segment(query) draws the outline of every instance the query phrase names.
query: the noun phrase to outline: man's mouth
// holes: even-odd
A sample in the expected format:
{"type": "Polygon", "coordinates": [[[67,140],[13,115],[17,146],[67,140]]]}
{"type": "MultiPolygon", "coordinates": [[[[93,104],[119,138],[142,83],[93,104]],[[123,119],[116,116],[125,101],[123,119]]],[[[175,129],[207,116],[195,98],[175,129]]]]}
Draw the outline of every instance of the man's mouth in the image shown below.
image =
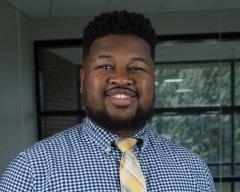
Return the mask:
{"type": "Polygon", "coordinates": [[[111,97],[119,99],[123,99],[130,98],[130,96],[122,94],[118,94],[111,96],[111,97]]]}
{"type": "Polygon", "coordinates": [[[132,102],[134,102],[137,96],[137,92],[129,89],[122,89],[114,88],[116,89],[112,89],[106,92],[106,96],[109,98],[110,98],[111,103],[116,106],[121,107],[125,107],[130,106],[132,102]]]}

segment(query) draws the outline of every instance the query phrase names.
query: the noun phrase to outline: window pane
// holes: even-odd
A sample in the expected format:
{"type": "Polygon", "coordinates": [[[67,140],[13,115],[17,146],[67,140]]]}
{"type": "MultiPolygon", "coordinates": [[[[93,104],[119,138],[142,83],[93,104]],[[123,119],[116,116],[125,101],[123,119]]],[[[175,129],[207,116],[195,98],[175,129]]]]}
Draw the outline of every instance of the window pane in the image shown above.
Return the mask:
{"type": "Polygon", "coordinates": [[[210,166],[212,165],[208,166],[213,177],[222,176],[227,176],[231,175],[231,167],[228,165],[218,166],[214,166],[216,165],[212,166],[210,166]]]}
{"type": "Polygon", "coordinates": [[[79,123],[81,121],[81,117],[77,116],[55,116],[51,117],[44,117],[42,120],[43,139],[44,138],[50,136],[54,134],[72,126],[79,123]]]}
{"type": "Polygon", "coordinates": [[[235,174],[236,176],[240,176],[240,163],[238,163],[235,167],[235,174]]]}
{"type": "Polygon", "coordinates": [[[239,58],[240,54],[239,55],[240,45],[239,40],[234,39],[236,40],[230,41],[225,41],[207,40],[198,42],[194,41],[167,41],[157,44],[156,49],[156,61],[163,62],[181,61],[206,60],[214,60],[234,58],[239,58]]]}
{"type": "Polygon", "coordinates": [[[235,185],[235,192],[240,192],[240,182],[236,182],[235,185]]]}
{"type": "Polygon", "coordinates": [[[153,115],[150,125],[152,127],[158,132],[162,135],[169,138],[174,141],[183,145],[189,148],[201,156],[205,161],[209,163],[216,162],[218,163],[223,162],[230,162],[230,151],[231,147],[230,138],[231,133],[230,126],[230,116],[226,115],[212,115],[190,116],[163,116],[153,115]]]}
{"type": "Polygon", "coordinates": [[[219,63],[209,63],[205,64],[201,64],[185,65],[181,64],[175,65],[157,65],[155,70],[156,82],[156,98],[155,107],[175,107],[198,106],[224,106],[230,105],[230,69],[229,64],[219,63]]]}
{"type": "Polygon", "coordinates": [[[238,105],[240,105],[240,62],[236,62],[235,73],[235,103],[238,105]]]}
{"type": "Polygon", "coordinates": [[[230,191],[231,188],[231,184],[227,182],[228,183],[224,182],[225,183],[221,182],[223,183],[217,182],[219,183],[215,183],[216,191],[217,192],[230,192],[231,190],[230,191]]]}
{"type": "Polygon", "coordinates": [[[80,68],[78,64],[74,63],[68,59],[67,54],[71,54],[66,47],[64,50],[65,52],[61,51],[61,49],[55,49],[43,50],[42,55],[42,64],[43,86],[42,88],[43,92],[42,96],[43,102],[41,110],[48,111],[58,111],[69,110],[71,111],[80,109],[80,99],[79,76],[79,70],[80,68]]]}
{"type": "Polygon", "coordinates": [[[236,124],[235,129],[235,161],[238,163],[240,163],[240,115],[236,115],[235,122],[235,126],[236,124]]]}

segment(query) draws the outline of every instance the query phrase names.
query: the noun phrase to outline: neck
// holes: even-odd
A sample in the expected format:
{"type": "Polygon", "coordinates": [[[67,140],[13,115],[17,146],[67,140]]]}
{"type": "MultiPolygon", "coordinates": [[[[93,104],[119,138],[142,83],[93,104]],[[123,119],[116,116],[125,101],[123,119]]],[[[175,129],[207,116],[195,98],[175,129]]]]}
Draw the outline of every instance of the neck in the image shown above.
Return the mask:
{"type": "Polygon", "coordinates": [[[105,128],[106,127],[102,128],[105,129],[105,130],[110,132],[110,133],[114,135],[118,135],[120,137],[131,137],[138,133],[141,129],[142,128],[132,128],[128,129],[130,128],[126,129],[122,128],[123,129],[115,129],[105,128]]]}
{"type": "Polygon", "coordinates": [[[144,126],[146,124],[142,124],[141,126],[130,126],[130,124],[126,122],[122,121],[123,122],[117,121],[98,121],[89,117],[88,117],[90,120],[106,131],[110,132],[111,134],[116,135],[120,137],[131,137],[138,133],[144,126]]]}

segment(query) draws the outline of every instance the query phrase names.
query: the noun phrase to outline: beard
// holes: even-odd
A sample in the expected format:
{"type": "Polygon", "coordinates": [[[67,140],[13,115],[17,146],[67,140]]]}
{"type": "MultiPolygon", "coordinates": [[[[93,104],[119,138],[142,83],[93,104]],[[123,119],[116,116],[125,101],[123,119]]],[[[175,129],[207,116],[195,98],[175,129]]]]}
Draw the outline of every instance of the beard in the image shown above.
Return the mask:
{"type": "Polygon", "coordinates": [[[85,102],[85,108],[86,114],[89,118],[91,120],[104,129],[110,131],[111,133],[115,133],[118,131],[122,130],[131,132],[132,131],[134,135],[135,130],[139,130],[144,127],[148,120],[150,120],[152,116],[153,112],[153,105],[154,101],[147,109],[145,109],[139,104],[138,103],[137,108],[135,114],[126,118],[122,118],[117,116],[118,115],[112,115],[107,109],[106,105],[102,105],[105,107],[98,108],[93,104],[85,98],[84,100],[85,102]]]}

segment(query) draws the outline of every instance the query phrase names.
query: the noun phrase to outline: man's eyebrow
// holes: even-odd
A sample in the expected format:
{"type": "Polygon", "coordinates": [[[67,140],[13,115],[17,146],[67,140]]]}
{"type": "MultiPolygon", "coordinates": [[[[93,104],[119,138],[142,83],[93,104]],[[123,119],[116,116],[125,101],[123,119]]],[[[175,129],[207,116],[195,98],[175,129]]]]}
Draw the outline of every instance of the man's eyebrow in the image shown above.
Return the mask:
{"type": "MultiPolygon", "coordinates": [[[[141,57],[133,57],[129,60],[132,61],[140,61],[147,65],[149,65],[149,64],[145,58],[141,57]]],[[[99,59],[110,59],[114,58],[110,55],[98,55],[95,60],[95,61],[99,59]]]]}
{"type": "Polygon", "coordinates": [[[146,64],[147,66],[149,64],[145,58],[139,57],[133,57],[129,60],[132,61],[140,61],[146,64]]]}
{"type": "Polygon", "coordinates": [[[95,60],[96,61],[98,59],[109,59],[114,58],[110,55],[98,55],[95,60]]]}

